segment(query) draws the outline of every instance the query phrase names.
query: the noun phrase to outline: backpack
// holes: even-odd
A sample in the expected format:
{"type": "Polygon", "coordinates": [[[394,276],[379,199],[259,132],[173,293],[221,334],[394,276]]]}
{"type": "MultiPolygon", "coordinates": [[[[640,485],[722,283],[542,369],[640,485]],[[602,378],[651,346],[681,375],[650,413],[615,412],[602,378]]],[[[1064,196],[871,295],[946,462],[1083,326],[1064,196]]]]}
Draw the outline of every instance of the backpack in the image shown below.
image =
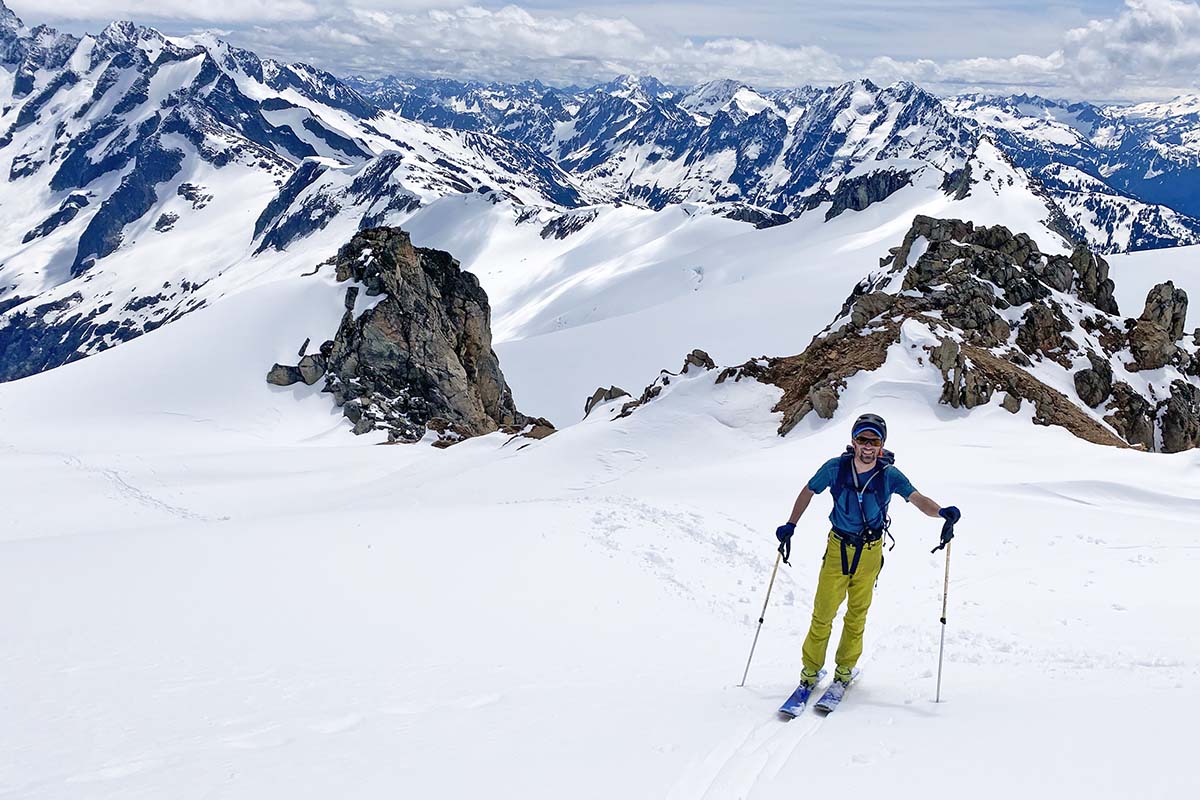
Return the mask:
{"type": "Polygon", "coordinates": [[[872,492],[883,515],[879,525],[873,527],[866,518],[865,511],[861,501],[856,472],[853,465],[854,454],[853,447],[848,445],[845,452],[841,455],[837,476],[832,486],[835,502],[850,509],[856,504],[863,521],[864,531],[859,536],[839,535],[842,575],[854,575],[857,569],[865,542],[891,537],[888,504],[889,498],[885,491],[885,473],[895,464],[895,453],[884,449],[878,457],[881,469],[868,478],[869,484],[862,490],[872,492]],[[854,554],[851,561],[847,551],[848,544],[854,548],[854,554]]]}
{"type": "Polygon", "coordinates": [[[863,533],[856,535],[838,533],[838,538],[841,543],[841,575],[853,575],[858,569],[858,559],[863,553],[863,543],[887,537],[892,540],[892,547],[895,547],[895,539],[888,529],[892,526],[892,519],[888,515],[887,481],[883,478],[896,462],[896,454],[889,450],[882,450],[878,459],[881,470],[869,477],[869,484],[862,490],[875,495],[876,504],[882,512],[882,519],[877,519],[879,524],[873,525],[866,518],[866,511],[859,497],[858,474],[854,467],[854,448],[846,444],[846,451],[839,457],[838,474],[833,483],[834,503],[844,506],[845,510],[853,515],[854,506],[858,505],[858,512],[863,520],[863,533]],[[854,547],[854,561],[847,560],[846,545],[854,547]]]}
{"type": "Polygon", "coordinates": [[[857,484],[857,474],[853,464],[854,454],[852,446],[847,445],[845,452],[841,455],[837,476],[833,484],[833,491],[836,503],[843,504],[852,514],[855,504],[863,520],[864,533],[874,531],[887,534],[890,524],[888,509],[889,497],[885,491],[886,485],[885,472],[895,464],[895,453],[884,448],[879,455],[880,470],[871,477],[865,490],[873,494],[882,513],[882,518],[876,526],[865,518],[865,511],[859,498],[860,488],[857,484]]]}

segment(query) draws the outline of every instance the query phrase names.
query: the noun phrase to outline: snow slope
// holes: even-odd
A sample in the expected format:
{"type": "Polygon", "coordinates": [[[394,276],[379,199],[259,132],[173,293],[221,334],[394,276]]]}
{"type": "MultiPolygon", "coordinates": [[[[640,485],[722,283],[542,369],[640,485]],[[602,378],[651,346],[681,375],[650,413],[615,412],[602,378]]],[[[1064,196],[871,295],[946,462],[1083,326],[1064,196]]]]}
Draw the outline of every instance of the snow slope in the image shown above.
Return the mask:
{"type": "MultiPolygon", "coordinates": [[[[370,446],[312,389],[267,387],[264,368],[337,323],[339,289],[320,274],[261,282],[150,335],[86,360],[0,387],[0,472],[7,521],[0,546],[0,632],[6,643],[0,694],[0,794],[23,798],[223,797],[777,798],[862,791],[891,797],[962,796],[1188,797],[1200,788],[1190,764],[1189,722],[1199,711],[1200,640],[1189,635],[1200,597],[1187,590],[1200,560],[1193,532],[1200,519],[1200,452],[1168,456],[1096,447],[993,406],[964,412],[937,405],[940,383],[900,345],[884,369],[854,377],[832,422],[808,418],[784,439],[776,436],[775,388],[692,373],[627,419],[610,421],[615,404],[539,443],[488,436],[447,449],[370,446]],[[829,501],[822,495],[800,523],[791,568],[780,568],[746,689],[737,688],[775,554],[773,534],[804,480],[846,442],[849,420],[868,408],[887,417],[900,466],[923,493],[964,510],[952,556],[943,703],[933,704],[944,558],[929,554],[941,526],[898,500],[892,508],[899,545],[889,554],[868,625],[863,680],[835,716],[780,722],[773,711],[796,683],[829,501]]],[[[522,408],[537,413],[565,397],[564,355],[579,352],[593,384],[642,349],[654,364],[627,388],[648,384],[658,366],[678,367],[681,341],[708,326],[723,360],[741,350],[796,351],[835,314],[859,267],[896,242],[908,223],[870,207],[809,232],[795,222],[738,243],[768,265],[756,276],[721,275],[722,252],[712,255],[719,291],[663,292],[653,263],[628,265],[658,300],[636,312],[517,339],[518,324],[500,352],[522,408]]],[[[1148,253],[1113,263],[1119,292],[1126,269],[1147,276],[1165,269],[1148,253]]],[[[946,196],[912,188],[906,209],[935,213],[946,196]]],[[[1001,195],[977,195],[976,214],[1012,212],[1001,195]]]]}

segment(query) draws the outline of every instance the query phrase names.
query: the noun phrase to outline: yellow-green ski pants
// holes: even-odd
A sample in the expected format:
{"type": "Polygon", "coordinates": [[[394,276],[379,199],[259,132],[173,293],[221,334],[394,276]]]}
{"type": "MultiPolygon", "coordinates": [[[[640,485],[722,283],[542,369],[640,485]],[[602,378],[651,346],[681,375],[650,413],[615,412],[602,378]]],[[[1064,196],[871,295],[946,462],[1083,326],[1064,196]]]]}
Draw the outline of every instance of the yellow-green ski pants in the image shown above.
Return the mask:
{"type": "MultiPolygon", "coordinates": [[[[883,564],[883,540],[864,544],[855,575],[844,575],[842,567],[841,543],[831,531],[821,567],[815,597],[811,625],[802,650],[804,672],[806,676],[814,675],[824,666],[833,622],[844,600],[848,602],[844,617],[842,635],[835,655],[836,665],[835,677],[847,678],[861,656],[866,616],[872,600],[874,586],[883,564]]],[[[847,563],[853,562],[855,546],[846,544],[847,563]]]]}

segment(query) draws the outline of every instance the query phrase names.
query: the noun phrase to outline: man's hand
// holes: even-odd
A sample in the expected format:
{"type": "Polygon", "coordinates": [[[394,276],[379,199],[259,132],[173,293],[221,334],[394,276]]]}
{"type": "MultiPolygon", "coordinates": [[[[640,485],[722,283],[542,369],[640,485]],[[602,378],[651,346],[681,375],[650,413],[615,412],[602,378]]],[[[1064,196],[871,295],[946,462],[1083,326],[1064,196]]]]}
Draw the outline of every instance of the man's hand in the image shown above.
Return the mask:
{"type": "Polygon", "coordinates": [[[776,533],[777,538],[781,543],[778,549],[784,563],[790,566],[790,561],[791,539],[795,530],[795,523],[788,522],[778,527],[776,533]]]}
{"type": "Polygon", "coordinates": [[[932,552],[942,549],[954,538],[954,525],[961,517],[961,512],[954,506],[950,506],[939,509],[938,515],[945,519],[940,537],[940,544],[932,552]]]}

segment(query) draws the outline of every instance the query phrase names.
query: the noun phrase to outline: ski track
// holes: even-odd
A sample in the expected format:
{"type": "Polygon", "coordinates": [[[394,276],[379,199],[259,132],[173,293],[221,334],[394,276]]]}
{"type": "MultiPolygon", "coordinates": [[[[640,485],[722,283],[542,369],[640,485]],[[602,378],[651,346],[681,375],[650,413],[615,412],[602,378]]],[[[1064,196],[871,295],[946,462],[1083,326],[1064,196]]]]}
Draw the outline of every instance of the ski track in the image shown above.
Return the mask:
{"type": "Polygon", "coordinates": [[[162,512],[179,519],[202,522],[226,521],[231,518],[227,516],[210,516],[198,513],[182,507],[173,505],[158,499],[129,482],[122,474],[115,469],[103,467],[95,467],[85,464],[77,456],[64,456],[63,461],[69,466],[84,472],[101,476],[116,489],[119,496],[147,508],[162,512]]]}
{"type": "MultiPolygon", "coordinates": [[[[815,714],[809,705],[801,715],[791,720],[781,719],[778,710],[771,711],[771,720],[760,723],[747,723],[713,747],[703,759],[693,759],[667,795],[668,800],[725,800],[729,798],[750,799],[762,783],[772,783],[783,771],[802,742],[814,735],[825,724],[825,718],[815,714]]],[[[823,683],[813,695],[817,697],[829,684],[823,683]]]]}

